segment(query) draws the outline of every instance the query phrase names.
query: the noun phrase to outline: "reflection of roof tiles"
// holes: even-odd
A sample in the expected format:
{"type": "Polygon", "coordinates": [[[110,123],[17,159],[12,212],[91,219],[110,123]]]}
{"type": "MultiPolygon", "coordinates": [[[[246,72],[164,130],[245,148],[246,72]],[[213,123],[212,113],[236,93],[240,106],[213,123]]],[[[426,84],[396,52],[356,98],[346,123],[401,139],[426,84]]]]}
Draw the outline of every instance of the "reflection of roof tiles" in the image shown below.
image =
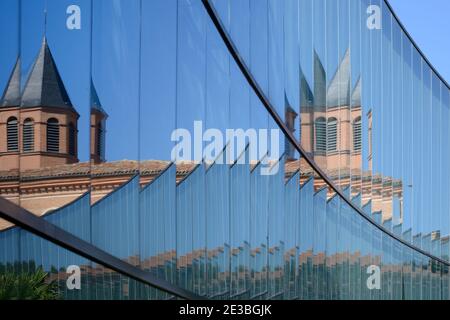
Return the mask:
{"type": "Polygon", "coordinates": [[[46,37],[44,37],[39,53],[35,61],[25,86],[22,96],[21,107],[33,107],[40,106],[64,108],[73,109],[73,107],[55,63],[51,52],[48,46],[46,37]]]}
{"type": "MultiPolygon", "coordinates": [[[[43,179],[53,179],[75,177],[105,177],[131,175],[139,173],[144,176],[149,176],[159,174],[169,165],[169,161],[151,160],[140,161],[128,160],[121,160],[123,161],[109,162],[93,165],[87,162],[65,165],[61,165],[39,169],[27,170],[20,173],[20,179],[23,181],[31,181],[43,179]]],[[[19,179],[19,170],[11,170],[9,171],[0,171],[0,181],[11,181],[19,179]]],[[[185,175],[193,170],[196,164],[189,162],[177,164],[177,175],[185,175]]]]}
{"type": "Polygon", "coordinates": [[[327,91],[327,104],[330,106],[348,106],[350,101],[350,88],[351,84],[350,75],[350,51],[348,48],[332,80],[331,81],[327,91]]]}

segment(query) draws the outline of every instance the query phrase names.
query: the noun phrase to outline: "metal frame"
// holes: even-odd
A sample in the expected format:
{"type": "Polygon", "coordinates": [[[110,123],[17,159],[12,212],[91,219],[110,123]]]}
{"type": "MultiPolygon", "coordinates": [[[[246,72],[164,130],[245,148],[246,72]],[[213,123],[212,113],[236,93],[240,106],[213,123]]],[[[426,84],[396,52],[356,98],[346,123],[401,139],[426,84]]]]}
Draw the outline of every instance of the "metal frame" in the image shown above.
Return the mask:
{"type": "Polygon", "coordinates": [[[159,279],[151,274],[120,259],[75,236],[70,233],[35,215],[5,199],[0,196],[0,217],[30,232],[72,252],[101,265],[138,281],[174,295],[183,299],[198,300],[204,300],[205,298],[178,287],[164,280],[159,279]]]}
{"type": "Polygon", "coordinates": [[[243,59],[240,55],[233,41],[223,25],[216,10],[209,0],[202,0],[203,4],[205,8],[231,55],[246,79],[248,83],[255,93],[270,115],[277,124],[291,144],[294,145],[297,150],[306,161],[326,184],[348,204],[353,209],[368,222],[392,238],[398,241],[404,245],[422,254],[447,266],[450,266],[450,262],[444,260],[420,249],[402,239],[374,221],[363,212],[361,208],[352,202],[343,192],[339,187],[335,185],[325,173],[308,154],[287,127],[268,98],[260,87],[243,59]]]}

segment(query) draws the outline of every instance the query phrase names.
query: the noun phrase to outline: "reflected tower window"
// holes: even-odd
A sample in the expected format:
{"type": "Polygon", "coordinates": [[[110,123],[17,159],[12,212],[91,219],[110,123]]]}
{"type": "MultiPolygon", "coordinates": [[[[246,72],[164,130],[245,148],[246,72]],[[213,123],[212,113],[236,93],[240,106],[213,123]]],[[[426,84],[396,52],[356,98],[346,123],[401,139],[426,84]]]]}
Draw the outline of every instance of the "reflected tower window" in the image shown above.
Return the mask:
{"type": "Polygon", "coordinates": [[[102,160],[104,157],[104,129],[102,123],[103,122],[99,122],[97,128],[97,142],[96,140],[97,146],[97,156],[99,156],[102,160]]]}
{"type": "Polygon", "coordinates": [[[326,119],[322,117],[317,119],[316,118],[315,124],[316,148],[316,152],[326,152],[327,146],[327,136],[326,119]]]}
{"type": "Polygon", "coordinates": [[[53,118],[52,118],[47,121],[47,152],[59,152],[59,139],[60,135],[59,130],[59,123],[57,119],[53,118]]]}
{"type": "Polygon", "coordinates": [[[34,123],[33,119],[29,118],[28,118],[24,121],[23,126],[23,151],[26,152],[33,152],[34,150],[34,123]]]}
{"type": "Polygon", "coordinates": [[[73,156],[75,156],[76,152],[75,153],[76,147],[76,131],[75,127],[73,123],[70,123],[68,127],[69,145],[69,154],[73,156]]]}
{"type": "Polygon", "coordinates": [[[18,143],[18,121],[16,117],[10,117],[7,121],[7,151],[10,152],[17,152],[19,148],[18,143]]]}
{"type": "Polygon", "coordinates": [[[333,152],[337,151],[337,127],[338,122],[336,118],[331,118],[328,120],[327,129],[327,151],[329,152],[333,152]]]}
{"type": "Polygon", "coordinates": [[[362,130],[361,117],[359,117],[355,119],[353,123],[353,141],[354,151],[356,152],[360,152],[362,148],[362,130]]]}

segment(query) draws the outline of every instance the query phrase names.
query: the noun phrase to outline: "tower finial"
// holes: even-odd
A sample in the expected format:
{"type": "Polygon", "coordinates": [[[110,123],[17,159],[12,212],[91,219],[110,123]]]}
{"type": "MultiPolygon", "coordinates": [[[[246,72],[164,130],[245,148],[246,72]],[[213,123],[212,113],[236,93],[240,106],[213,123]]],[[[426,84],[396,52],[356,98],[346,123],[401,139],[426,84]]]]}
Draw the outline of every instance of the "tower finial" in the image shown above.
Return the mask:
{"type": "Polygon", "coordinates": [[[44,38],[46,38],[47,28],[47,20],[48,8],[47,10],[48,1],[46,0],[44,4],[44,38]]]}

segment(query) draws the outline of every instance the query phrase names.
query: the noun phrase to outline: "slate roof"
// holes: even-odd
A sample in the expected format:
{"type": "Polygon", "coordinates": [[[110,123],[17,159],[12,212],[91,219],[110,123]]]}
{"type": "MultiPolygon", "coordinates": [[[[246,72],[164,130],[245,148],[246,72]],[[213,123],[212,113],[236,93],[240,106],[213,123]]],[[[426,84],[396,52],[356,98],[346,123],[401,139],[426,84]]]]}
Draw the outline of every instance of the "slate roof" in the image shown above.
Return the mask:
{"type": "Polygon", "coordinates": [[[52,54],[49,48],[46,37],[44,37],[37,57],[34,63],[24,88],[21,101],[21,108],[41,106],[49,107],[68,108],[73,110],[73,106],[68,95],[58,70],[52,54]]]}
{"type": "Polygon", "coordinates": [[[106,115],[107,115],[106,111],[104,110],[100,101],[98,95],[97,91],[93,82],[91,78],[90,90],[91,108],[92,111],[97,111],[106,115]]]}
{"type": "Polygon", "coordinates": [[[20,92],[20,80],[21,66],[20,57],[17,59],[14,67],[5,89],[0,100],[0,107],[16,107],[20,105],[20,99],[21,101],[20,92]]]}

